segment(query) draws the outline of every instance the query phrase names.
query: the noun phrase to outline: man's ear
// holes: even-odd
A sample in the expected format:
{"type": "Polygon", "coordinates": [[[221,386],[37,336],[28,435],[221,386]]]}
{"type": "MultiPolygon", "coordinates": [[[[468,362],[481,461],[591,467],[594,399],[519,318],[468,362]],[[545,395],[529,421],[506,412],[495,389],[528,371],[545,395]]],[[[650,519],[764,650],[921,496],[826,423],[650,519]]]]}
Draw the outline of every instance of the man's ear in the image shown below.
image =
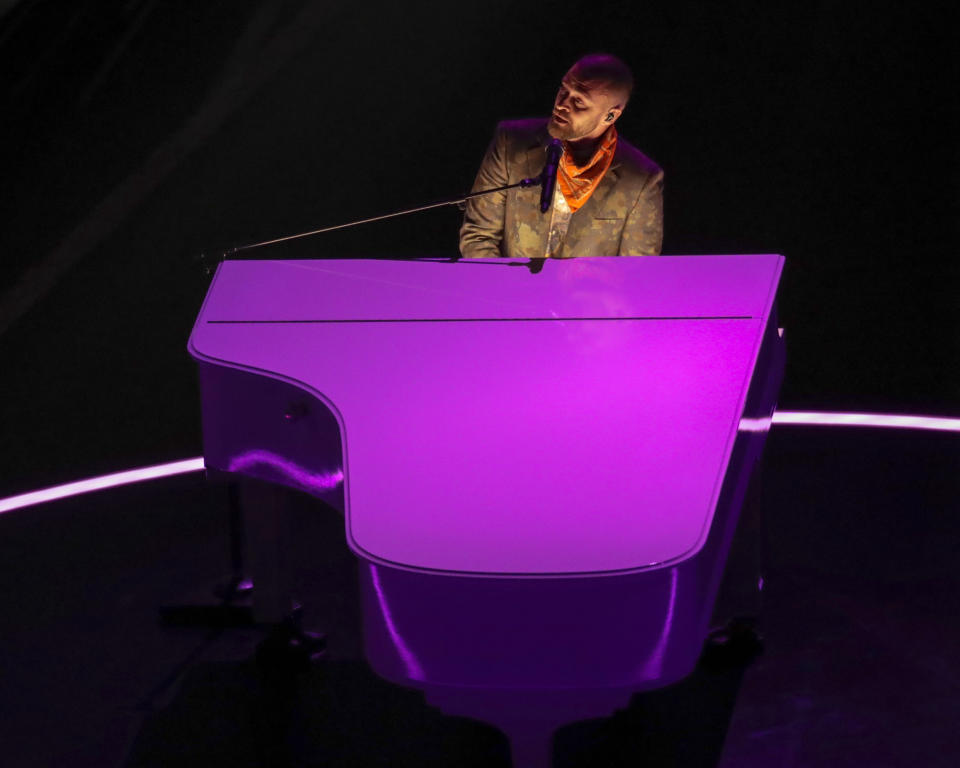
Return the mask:
{"type": "Polygon", "coordinates": [[[617,106],[615,107],[611,107],[607,112],[604,119],[606,123],[614,123],[619,117],[622,113],[622,107],[617,106]]]}

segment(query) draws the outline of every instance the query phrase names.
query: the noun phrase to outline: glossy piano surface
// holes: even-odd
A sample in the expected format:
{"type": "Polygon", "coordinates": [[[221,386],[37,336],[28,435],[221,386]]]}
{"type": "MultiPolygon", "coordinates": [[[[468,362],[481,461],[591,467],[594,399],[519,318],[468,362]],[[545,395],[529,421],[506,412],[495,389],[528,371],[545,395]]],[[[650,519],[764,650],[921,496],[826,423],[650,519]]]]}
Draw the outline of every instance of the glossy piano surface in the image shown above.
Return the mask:
{"type": "Polygon", "coordinates": [[[226,374],[248,372],[304,394],[311,409],[328,410],[326,430],[304,431],[284,456],[284,441],[298,415],[296,404],[256,414],[256,405],[245,406],[258,437],[244,444],[241,426],[228,438],[205,427],[207,466],[241,473],[243,464],[272,456],[309,482],[340,484],[349,542],[357,553],[376,563],[424,571],[471,574],[536,576],[622,573],[678,563],[700,551],[710,529],[772,308],[783,259],[774,255],[698,257],[598,258],[546,262],[540,273],[503,260],[449,263],[374,260],[226,261],[220,265],[190,339],[190,351],[203,364],[226,374]],[[312,433],[323,461],[310,459],[312,433]]]}

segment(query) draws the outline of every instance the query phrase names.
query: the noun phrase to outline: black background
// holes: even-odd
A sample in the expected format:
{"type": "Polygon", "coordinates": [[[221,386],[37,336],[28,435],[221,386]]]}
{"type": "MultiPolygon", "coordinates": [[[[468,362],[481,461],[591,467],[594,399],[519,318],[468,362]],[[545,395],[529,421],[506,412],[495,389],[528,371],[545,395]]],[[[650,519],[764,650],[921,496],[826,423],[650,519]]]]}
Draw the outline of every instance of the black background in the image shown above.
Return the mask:
{"type": "MultiPolygon", "coordinates": [[[[2,272],[0,276],[0,421],[4,443],[0,494],[201,452],[195,374],[185,343],[209,280],[196,257],[235,245],[402,208],[467,191],[497,120],[547,114],[560,75],[583,52],[616,52],[633,67],[639,85],[618,130],[666,169],[666,254],[777,252],[788,258],[780,293],[781,324],[787,328],[788,369],[779,407],[958,414],[958,199],[955,46],[944,3],[810,2],[784,5],[758,2],[378,3],[81,1],[22,0],[0,20],[2,272]]],[[[453,208],[273,248],[266,257],[454,254],[460,217],[453,208]]]]}

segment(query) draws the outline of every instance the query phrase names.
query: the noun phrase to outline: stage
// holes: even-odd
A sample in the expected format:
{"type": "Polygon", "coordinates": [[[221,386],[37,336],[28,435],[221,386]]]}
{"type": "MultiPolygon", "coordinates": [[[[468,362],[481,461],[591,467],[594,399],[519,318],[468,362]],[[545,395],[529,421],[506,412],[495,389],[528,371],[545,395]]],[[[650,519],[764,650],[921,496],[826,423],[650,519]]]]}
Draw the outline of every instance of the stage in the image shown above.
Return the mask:
{"type": "MultiPolygon", "coordinates": [[[[253,657],[263,629],[164,629],[157,622],[158,605],[198,593],[229,573],[225,492],[193,472],[10,511],[0,516],[5,700],[12,702],[2,723],[5,762],[10,765],[264,765],[510,765],[504,734],[479,721],[445,716],[414,691],[385,683],[370,671],[362,655],[356,558],[347,550],[341,515],[304,494],[294,508],[296,590],[307,626],[328,634],[328,655],[288,682],[263,673],[253,657]]],[[[666,689],[634,696],[629,707],[606,718],[570,723],[555,734],[556,766],[618,765],[759,766],[952,765],[952,714],[957,682],[953,661],[960,638],[960,580],[954,558],[960,543],[960,521],[953,512],[960,487],[956,469],[960,448],[956,433],[869,427],[801,426],[775,424],[768,439],[763,490],[766,562],[762,655],[746,665],[700,665],[691,677],[666,689]]]]}

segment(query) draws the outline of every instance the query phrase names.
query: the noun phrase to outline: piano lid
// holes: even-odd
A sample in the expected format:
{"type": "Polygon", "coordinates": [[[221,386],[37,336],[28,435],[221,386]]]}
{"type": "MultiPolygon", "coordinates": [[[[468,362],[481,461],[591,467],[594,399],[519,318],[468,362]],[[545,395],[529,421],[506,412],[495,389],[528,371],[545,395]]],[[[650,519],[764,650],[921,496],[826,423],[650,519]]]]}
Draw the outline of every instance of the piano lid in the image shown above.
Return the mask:
{"type": "Polygon", "coordinates": [[[217,290],[209,296],[203,315],[206,321],[314,321],[573,318],[594,317],[754,317],[762,315],[779,272],[782,257],[746,256],[591,258],[547,262],[539,273],[532,274],[525,261],[491,260],[432,261],[350,260],[226,261],[217,274],[217,290]]]}
{"type": "Polygon", "coordinates": [[[220,267],[191,338],[191,351],[200,360],[254,370],[296,383],[332,405],[344,436],[347,539],[356,552],[373,560],[418,569],[491,574],[577,574],[625,571],[675,561],[696,553],[709,529],[783,262],[779,255],[584,259],[548,262],[538,275],[503,262],[431,263],[376,261],[226,262],[220,267]]]}

